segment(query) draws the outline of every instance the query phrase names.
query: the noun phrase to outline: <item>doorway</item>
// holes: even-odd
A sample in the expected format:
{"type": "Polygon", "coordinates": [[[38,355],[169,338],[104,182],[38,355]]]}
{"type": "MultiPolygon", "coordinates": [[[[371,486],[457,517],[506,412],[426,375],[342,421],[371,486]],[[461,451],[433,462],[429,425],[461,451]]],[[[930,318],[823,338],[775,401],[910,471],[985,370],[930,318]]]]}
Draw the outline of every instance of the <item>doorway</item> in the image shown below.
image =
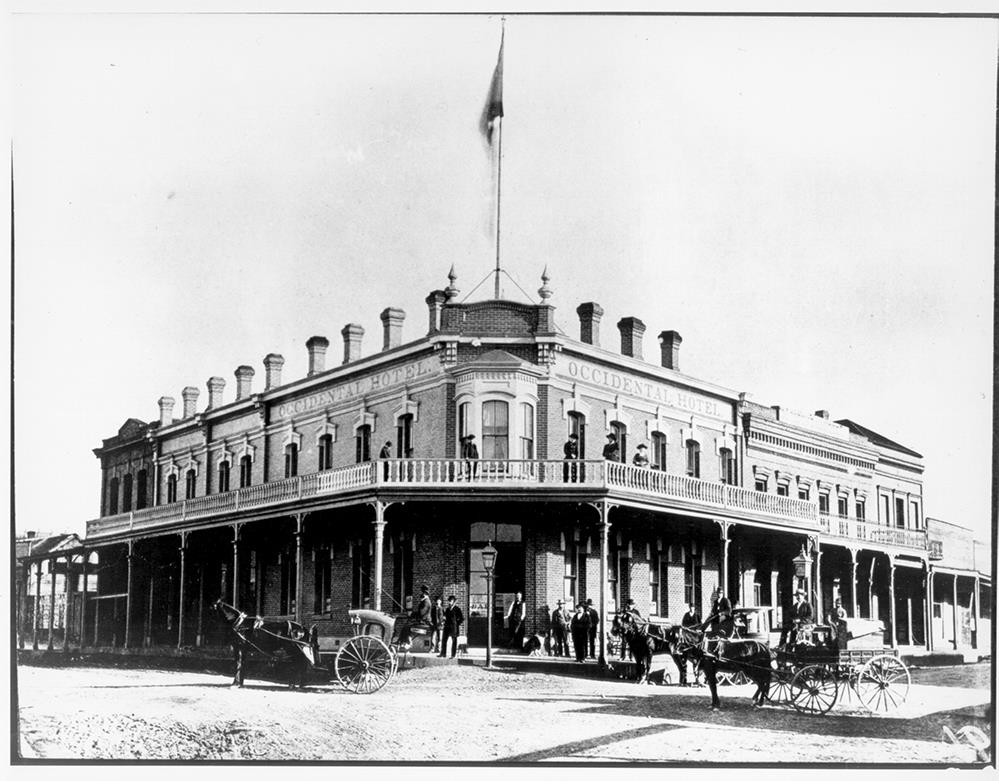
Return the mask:
{"type": "Polygon", "coordinates": [[[521,524],[478,522],[471,524],[468,551],[468,570],[469,598],[467,631],[469,644],[475,646],[485,646],[487,641],[487,585],[481,552],[490,541],[497,552],[494,568],[493,597],[493,647],[501,647],[507,643],[508,635],[505,625],[505,616],[517,592],[523,593],[525,580],[525,558],[521,524]]]}

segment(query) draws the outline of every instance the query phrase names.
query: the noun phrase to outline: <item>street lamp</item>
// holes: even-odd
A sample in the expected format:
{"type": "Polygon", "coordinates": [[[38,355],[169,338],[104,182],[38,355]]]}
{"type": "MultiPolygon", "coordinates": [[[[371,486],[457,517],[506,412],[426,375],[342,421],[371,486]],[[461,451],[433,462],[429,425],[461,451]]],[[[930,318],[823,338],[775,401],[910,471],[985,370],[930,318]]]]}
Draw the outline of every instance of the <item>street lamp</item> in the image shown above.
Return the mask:
{"type": "Polygon", "coordinates": [[[809,585],[808,581],[810,580],[809,574],[812,563],[812,559],[806,552],[803,545],[799,555],[792,560],[794,567],[796,576],[799,580],[799,587],[803,587],[810,600],[811,598],[809,585]]]}
{"type": "Polygon", "coordinates": [[[487,545],[482,551],[482,561],[485,572],[485,577],[487,581],[487,633],[486,668],[491,670],[492,627],[493,621],[493,602],[492,589],[493,571],[497,554],[497,550],[491,545],[491,541],[487,541],[487,545]]]}

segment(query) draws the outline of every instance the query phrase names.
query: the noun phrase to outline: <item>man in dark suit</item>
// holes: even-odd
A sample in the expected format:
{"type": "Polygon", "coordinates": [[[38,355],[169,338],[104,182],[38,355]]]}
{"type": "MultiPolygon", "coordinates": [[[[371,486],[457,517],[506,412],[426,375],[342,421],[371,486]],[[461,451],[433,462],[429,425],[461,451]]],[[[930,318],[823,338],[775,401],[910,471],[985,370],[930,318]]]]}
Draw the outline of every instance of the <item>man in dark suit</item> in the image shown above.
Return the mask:
{"type": "Polygon", "coordinates": [[[571,616],[564,606],[564,600],[557,600],[557,606],[551,617],[551,623],[554,642],[554,655],[560,657],[569,657],[569,652],[568,633],[571,616]]]}
{"type": "MultiPolygon", "coordinates": [[[[701,623],[701,618],[694,604],[690,603],[687,610],[681,618],[681,626],[687,628],[698,627],[701,623]]],[[[687,663],[685,659],[681,659],[674,657],[674,661],[678,660],[679,683],[682,687],[687,685],[687,663]]]]}
{"type": "Polygon", "coordinates": [[[732,604],[720,587],[715,590],[711,611],[710,624],[708,628],[712,633],[726,637],[731,636],[734,628],[734,624],[732,616],[732,604]]]}
{"type": "Polygon", "coordinates": [[[430,635],[432,646],[435,653],[440,651],[441,632],[443,617],[443,608],[441,599],[437,598],[432,605],[430,615],[430,635]]]}
{"type": "Polygon", "coordinates": [[[448,606],[444,609],[443,618],[442,640],[440,657],[446,657],[448,640],[452,640],[452,646],[451,657],[455,658],[457,650],[457,639],[461,631],[461,626],[463,622],[463,611],[457,606],[455,595],[448,596],[448,606]]]}
{"type": "Polygon", "coordinates": [[[804,625],[812,623],[812,612],[811,605],[804,600],[804,592],[798,589],[795,593],[795,600],[786,616],[779,643],[783,647],[789,640],[792,645],[797,641],[797,633],[804,625]]]}
{"type": "Polygon", "coordinates": [[[600,624],[600,615],[593,605],[593,599],[586,599],[586,612],[590,622],[588,638],[588,651],[590,657],[596,658],[596,640],[597,634],[600,624]]]}

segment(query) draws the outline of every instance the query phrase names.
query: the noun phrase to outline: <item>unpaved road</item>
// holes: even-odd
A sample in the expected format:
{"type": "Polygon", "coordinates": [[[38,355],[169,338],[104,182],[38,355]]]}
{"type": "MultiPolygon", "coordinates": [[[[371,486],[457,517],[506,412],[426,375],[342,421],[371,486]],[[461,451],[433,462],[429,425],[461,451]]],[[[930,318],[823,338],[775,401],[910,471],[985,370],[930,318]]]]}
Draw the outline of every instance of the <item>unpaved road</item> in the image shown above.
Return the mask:
{"type": "Polygon", "coordinates": [[[785,707],[751,708],[748,687],[723,688],[723,710],[710,712],[706,689],[644,686],[621,682],[451,666],[406,670],[374,696],[352,695],[330,686],[295,692],[269,682],[249,681],[244,689],[230,689],[228,677],[190,672],[82,667],[59,668],[20,666],[18,695],[22,753],[26,758],[351,760],[540,761],[598,761],[890,763],[974,763],[974,751],[943,742],[942,725],[956,729],[970,722],[984,728],[988,689],[914,684],[904,708],[889,717],[873,717],[838,706],[826,717],[803,716],[785,707]]]}

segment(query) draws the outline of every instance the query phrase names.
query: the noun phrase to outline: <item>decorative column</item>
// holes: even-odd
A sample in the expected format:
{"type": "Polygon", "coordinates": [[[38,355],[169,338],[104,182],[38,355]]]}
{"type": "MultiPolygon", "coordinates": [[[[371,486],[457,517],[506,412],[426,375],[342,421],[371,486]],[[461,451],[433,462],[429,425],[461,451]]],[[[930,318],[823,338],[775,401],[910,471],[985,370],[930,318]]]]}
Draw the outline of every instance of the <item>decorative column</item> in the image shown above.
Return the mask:
{"type": "Polygon", "coordinates": [[[606,667],[606,642],[608,571],[609,543],[609,534],[611,525],[609,519],[610,506],[608,502],[604,501],[598,504],[597,508],[600,514],[600,591],[599,600],[600,626],[598,634],[598,663],[600,667],[606,667]]]}
{"type": "Polygon", "coordinates": [[[377,500],[372,503],[375,511],[374,530],[374,542],[373,581],[372,585],[373,591],[373,610],[381,611],[381,605],[383,570],[383,553],[385,521],[384,516],[387,504],[381,501],[377,500]]]}
{"type": "Polygon", "coordinates": [[[36,562],[36,583],[33,615],[32,628],[32,650],[38,650],[38,638],[39,616],[41,600],[41,587],[42,567],[41,560],[36,562]]]}
{"type": "Polygon", "coordinates": [[[180,537],[179,556],[179,578],[178,621],[177,644],[178,649],[183,647],[184,639],[185,606],[186,560],[186,533],[182,532],[180,537]]]}
{"type": "Polygon", "coordinates": [[[814,620],[818,623],[823,623],[823,600],[821,576],[821,561],[822,551],[819,537],[817,535],[814,539],[815,556],[814,554],[814,587],[815,593],[814,620]]]}
{"type": "Polygon", "coordinates": [[[85,646],[86,618],[86,612],[88,592],[88,577],[89,553],[85,548],[82,552],[81,573],[81,586],[80,623],[80,638],[79,645],[81,652],[85,646]]]}
{"type": "Polygon", "coordinates": [[[51,652],[53,649],[53,643],[55,608],[56,584],[56,558],[48,559],[49,563],[50,587],[50,603],[48,633],[48,639],[47,650],[51,652]]]}
{"type": "Polygon", "coordinates": [[[199,577],[198,610],[197,617],[196,640],[196,646],[201,647],[204,641],[203,623],[204,591],[205,570],[204,563],[201,562],[198,569],[199,577]]]}
{"type": "Polygon", "coordinates": [[[974,591],[972,596],[974,607],[974,613],[975,645],[976,649],[980,646],[981,642],[979,635],[980,627],[980,576],[976,573],[974,581],[974,591]]]}
{"type": "Polygon", "coordinates": [[[926,563],[925,611],[927,626],[926,638],[927,642],[927,648],[931,653],[934,649],[934,626],[933,622],[934,584],[934,574],[930,565],[926,563]]]}
{"type": "Polygon", "coordinates": [[[295,537],[296,553],[295,594],[295,618],[297,622],[302,623],[303,606],[303,575],[302,571],[303,563],[303,530],[305,515],[303,512],[295,515],[296,525],[295,537]]]}
{"type": "Polygon", "coordinates": [[[73,592],[72,586],[74,577],[72,573],[73,555],[69,553],[66,558],[66,572],[64,586],[65,597],[64,612],[64,631],[63,652],[68,653],[70,649],[70,632],[71,604],[73,592]]]}
{"type": "Polygon", "coordinates": [[[148,647],[152,645],[152,632],[153,612],[154,590],[154,566],[152,560],[149,563],[149,577],[146,618],[144,628],[143,647],[148,647]]]}
{"type": "Polygon", "coordinates": [[[716,521],[720,527],[720,561],[719,586],[722,592],[725,596],[729,596],[728,581],[728,553],[730,541],[728,534],[730,524],[726,521],[716,521]]]}
{"type": "Polygon", "coordinates": [[[859,617],[859,608],[857,596],[858,585],[857,574],[858,565],[857,558],[858,551],[854,547],[849,549],[851,560],[851,617],[855,618],[859,617]]]}
{"type": "Polygon", "coordinates": [[[241,610],[241,606],[239,558],[239,548],[241,523],[233,523],[233,535],[232,545],[233,553],[232,576],[232,606],[238,610],[241,610]]]}
{"type": "Polygon", "coordinates": [[[888,597],[890,604],[891,642],[891,648],[897,648],[897,634],[895,596],[895,566],[893,558],[889,556],[889,588],[888,597]]]}
{"type": "Polygon", "coordinates": [[[131,622],[132,604],[131,605],[133,582],[133,570],[134,540],[129,539],[127,543],[127,579],[126,592],[125,615],[125,624],[123,648],[127,650],[129,646],[131,622]]]}
{"type": "Polygon", "coordinates": [[[954,649],[957,650],[959,646],[959,631],[958,608],[957,574],[953,574],[953,621],[954,643],[954,649]]]}

